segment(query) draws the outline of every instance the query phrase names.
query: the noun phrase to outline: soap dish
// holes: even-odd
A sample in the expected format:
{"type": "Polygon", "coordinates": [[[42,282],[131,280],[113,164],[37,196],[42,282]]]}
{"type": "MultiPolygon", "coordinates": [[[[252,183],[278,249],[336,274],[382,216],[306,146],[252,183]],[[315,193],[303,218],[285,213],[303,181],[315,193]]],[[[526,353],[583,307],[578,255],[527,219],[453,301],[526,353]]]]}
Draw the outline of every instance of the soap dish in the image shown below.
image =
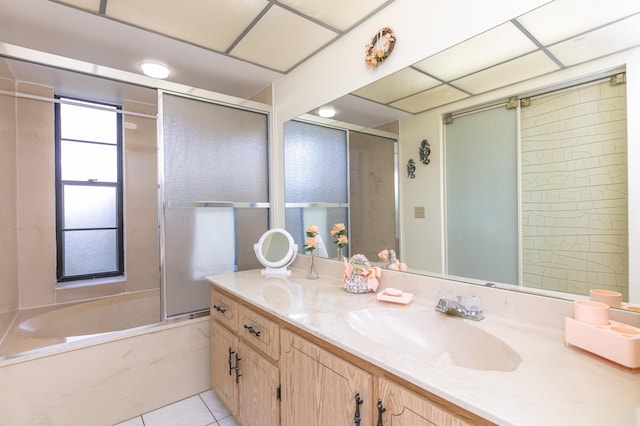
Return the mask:
{"type": "Polygon", "coordinates": [[[405,293],[400,290],[392,288],[387,288],[377,294],[377,300],[387,302],[402,304],[408,304],[412,302],[413,298],[413,294],[409,293],[405,293]]]}
{"type": "Polygon", "coordinates": [[[626,324],[614,321],[610,321],[608,325],[599,325],[591,324],[566,317],[565,320],[565,343],[576,346],[619,364],[633,369],[640,368],[640,329],[626,324]]]}

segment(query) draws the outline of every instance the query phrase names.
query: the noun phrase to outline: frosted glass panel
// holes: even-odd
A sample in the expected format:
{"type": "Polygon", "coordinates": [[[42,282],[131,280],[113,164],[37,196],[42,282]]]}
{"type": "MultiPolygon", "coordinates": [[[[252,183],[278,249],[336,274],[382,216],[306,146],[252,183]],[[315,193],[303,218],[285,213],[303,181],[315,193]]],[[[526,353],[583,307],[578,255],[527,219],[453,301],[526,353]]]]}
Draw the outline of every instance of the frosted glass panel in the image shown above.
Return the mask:
{"type": "Polygon", "coordinates": [[[455,275],[503,283],[518,284],[518,242],[517,173],[517,135],[516,110],[509,110],[502,107],[454,118],[453,123],[446,126],[445,159],[446,193],[447,273],[455,275]]]}
{"type": "Polygon", "coordinates": [[[204,276],[219,273],[236,271],[235,228],[235,220],[233,209],[197,208],[195,209],[169,209],[165,211],[166,230],[165,239],[167,250],[165,265],[167,285],[166,290],[167,309],[171,315],[175,315],[207,308],[209,302],[205,300],[209,284],[204,280],[204,276]],[[200,302],[196,306],[191,302],[200,302]]]}
{"type": "MultiPolygon", "coordinates": [[[[255,202],[268,202],[268,132],[266,115],[177,96],[165,94],[163,111],[164,201],[196,202],[201,201],[255,202]]],[[[164,208],[165,257],[164,266],[166,315],[172,316],[209,309],[209,286],[204,276],[260,267],[252,247],[268,228],[268,208],[197,207],[173,208],[164,208]]]]}
{"type": "Polygon", "coordinates": [[[103,228],[116,226],[116,188],[95,186],[90,187],[74,185],[64,185],[64,228],[103,228]]]}
{"type": "Polygon", "coordinates": [[[268,201],[268,168],[267,115],[171,95],[164,94],[164,106],[163,128],[164,136],[164,148],[165,200],[231,201],[262,202],[268,201]]]}
{"type": "Polygon", "coordinates": [[[64,242],[65,246],[64,273],[65,276],[81,275],[91,273],[109,272],[118,270],[117,260],[115,255],[117,252],[116,248],[117,236],[115,230],[93,230],[89,231],[66,231],[64,242]]]}
{"type": "Polygon", "coordinates": [[[115,108],[111,111],[92,108],[62,103],[60,106],[61,110],[61,115],[65,118],[62,120],[61,135],[61,139],[72,139],[84,141],[100,142],[117,144],[117,113],[115,108]]]}
{"type": "Polygon", "coordinates": [[[344,203],[348,202],[347,187],[347,148],[345,131],[296,121],[291,121],[284,124],[285,170],[285,184],[286,202],[309,202],[344,203]]]}
{"type": "Polygon", "coordinates": [[[107,145],[68,141],[61,141],[61,160],[62,180],[86,181],[93,179],[102,182],[117,182],[117,147],[114,145],[107,145]]]}
{"type": "Polygon", "coordinates": [[[237,267],[239,271],[261,268],[262,266],[258,261],[253,249],[253,245],[257,243],[262,234],[269,229],[269,209],[264,209],[240,208],[235,210],[236,220],[238,225],[236,231],[237,267]]]}

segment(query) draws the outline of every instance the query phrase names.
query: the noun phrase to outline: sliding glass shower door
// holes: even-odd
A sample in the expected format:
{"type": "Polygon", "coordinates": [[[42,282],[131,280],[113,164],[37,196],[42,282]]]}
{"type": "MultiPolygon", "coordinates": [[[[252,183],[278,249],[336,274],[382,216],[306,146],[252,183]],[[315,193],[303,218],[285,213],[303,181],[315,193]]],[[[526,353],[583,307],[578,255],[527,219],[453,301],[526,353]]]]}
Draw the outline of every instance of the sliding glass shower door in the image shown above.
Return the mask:
{"type": "Polygon", "coordinates": [[[268,228],[268,118],[266,114],[175,95],[162,93],[162,138],[163,142],[161,187],[162,193],[162,263],[165,317],[207,310],[209,306],[209,287],[204,276],[259,267],[252,246],[268,228]]]}
{"type": "Polygon", "coordinates": [[[519,262],[517,150],[517,114],[515,109],[507,109],[503,106],[456,117],[445,128],[446,241],[447,274],[509,284],[519,284],[519,262]]]}

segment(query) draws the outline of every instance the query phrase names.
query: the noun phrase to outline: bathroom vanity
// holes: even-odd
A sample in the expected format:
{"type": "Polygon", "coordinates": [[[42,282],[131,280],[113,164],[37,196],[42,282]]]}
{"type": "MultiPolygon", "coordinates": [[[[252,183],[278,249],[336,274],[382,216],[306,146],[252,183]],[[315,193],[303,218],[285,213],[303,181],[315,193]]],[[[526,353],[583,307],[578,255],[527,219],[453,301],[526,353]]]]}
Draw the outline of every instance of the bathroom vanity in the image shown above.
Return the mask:
{"type": "MultiPolygon", "coordinates": [[[[635,425],[640,423],[640,376],[579,350],[565,346],[562,330],[523,321],[534,303],[521,298],[530,296],[489,288],[496,300],[490,301],[484,294],[485,319],[477,322],[435,313],[435,296],[439,290],[469,292],[474,287],[445,280],[383,272],[381,287],[392,286],[416,294],[413,303],[406,305],[379,302],[374,293],[352,294],[342,290],[339,270],[321,274],[319,280],[306,280],[306,270],[295,269],[290,277],[264,277],[259,270],[225,274],[206,277],[211,284],[211,328],[212,386],[242,425],[320,425],[324,424],[383,425],[430,424],[441,425],[533,425],[602,424],[635,425]],[[509,305],[522,313],[520,321],[492,314],[491,307],[509,305]]],[[[564,309],[552,304],[555,316],[564,309]]]]}

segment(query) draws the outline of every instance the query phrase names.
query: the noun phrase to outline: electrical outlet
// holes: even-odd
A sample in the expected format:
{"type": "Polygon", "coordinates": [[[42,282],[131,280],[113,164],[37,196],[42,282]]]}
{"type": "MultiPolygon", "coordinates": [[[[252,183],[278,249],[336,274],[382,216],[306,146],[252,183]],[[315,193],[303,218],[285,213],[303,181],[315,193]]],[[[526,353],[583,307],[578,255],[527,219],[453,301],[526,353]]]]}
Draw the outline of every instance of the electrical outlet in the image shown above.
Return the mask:
{"type": "Polygon", "coordinates": [[[425,207],[416,207],[415,206],[414,211],[415,218],[425,218],[425,207]]]}

